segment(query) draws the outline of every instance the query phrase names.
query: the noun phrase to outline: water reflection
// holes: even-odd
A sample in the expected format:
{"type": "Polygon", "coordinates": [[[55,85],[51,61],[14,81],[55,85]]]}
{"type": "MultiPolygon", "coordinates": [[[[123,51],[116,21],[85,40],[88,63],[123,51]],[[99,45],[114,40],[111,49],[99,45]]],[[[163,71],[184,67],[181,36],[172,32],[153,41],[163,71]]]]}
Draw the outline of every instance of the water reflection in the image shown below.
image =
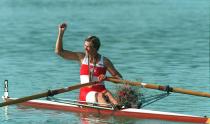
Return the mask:
{"type": "MultiPolygon", "coordinates": [[[[78,113],[76,114],[80,119],[81,124],[181,124],[178,122],[173,122],[160,120],[144,119],[138,119],[126,117],[120,117],[108,115],[95,114],[91,113],[92,114],[88,113],[78,113]]],[[[186,124],[188,123],[184,123],[182,124],[186,124]]]]}
{"type": "Polygon", "coordinates": [[[80,117],[81,124],[112,124],[116,123],[125,124],[133,124],[137,123],[138,120],[136,119],[132,119],[124,117],[118,117],[110,115],[92,114],[94,113],[89,114],[91,113],[78,113],[78,117],[80,117]]]}
{"type": "Polygon", "coordinates": [[[1,115],[4,115],[2,119],[2,122],[4,120],[5,121],[9,120],[8,107],[9,106],[4,106],[6,107],[2,107],[3,113],[5,113],[1,115]]]}

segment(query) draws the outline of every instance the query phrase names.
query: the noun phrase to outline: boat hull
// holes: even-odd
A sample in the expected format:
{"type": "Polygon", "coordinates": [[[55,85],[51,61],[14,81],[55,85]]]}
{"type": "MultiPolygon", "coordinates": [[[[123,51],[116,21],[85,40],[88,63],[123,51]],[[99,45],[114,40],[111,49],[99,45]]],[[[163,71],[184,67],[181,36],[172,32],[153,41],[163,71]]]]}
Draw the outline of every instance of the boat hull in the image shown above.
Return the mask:
{"type": "MultiPolygon", "coordinates": [[[[179,114],[168,112],[155,111],[142,109],[129,108],[120,110],[111,110],[100,108],[90,107],[86,107],[79,105],[75,105],[63,103],[56,102],[52,101],[44,100],[31,100],[20,104],[22,105],[37,108],[46,109],[55,110],[72,112],[87,113],[99,114],[103,115],[116,116],[120,116],[133,118],[146,119],[165,120],[170,121],[181,122],[200,123],[210,123],[210,119],[205,117],[196,116],[181,114],[179,114]]],[[[11,100],[11,98],[7,98],[6,101],[9,100],[11,100]]]]}

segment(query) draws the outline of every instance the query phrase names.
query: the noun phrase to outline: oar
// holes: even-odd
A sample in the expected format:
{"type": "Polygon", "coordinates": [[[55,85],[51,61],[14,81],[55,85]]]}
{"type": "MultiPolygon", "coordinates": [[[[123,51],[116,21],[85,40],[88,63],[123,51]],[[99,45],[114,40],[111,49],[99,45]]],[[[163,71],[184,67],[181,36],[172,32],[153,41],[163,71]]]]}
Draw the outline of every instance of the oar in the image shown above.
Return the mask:
{"type": "Polygon", "coordinates": [[[71,86],[64,88],[57,89],[53,90],[49,90],[49,91],[33,95],[20,98],[14,100],[10,100],[5,102],[0,103],[0,107],[6,106],[9,105],[16,104],[28,101],[29,100],[37,99],[40,98],[49,96],[53,96],[54,95],[63,93],[77,89],[87,86],[93,85],[98,83],[100,82],[94,81],[96,82],[91,82],[83,84],[79,84],[72,86],[71,86]]]}
{"type": "Polygon", "coordinates": [[[116,83],[126,84],[134,86],[140,86],[145,88],[154,89],[160,90],[163,91],[172,92],[186,94],[193,95],[197,96],[208,97],[210,98],[210,93],[202,92],[195,91],[183,89],[182,88],[178,88],[166,86],[157,85],[153,84],[149,84],[140,82],[135,82],[127,80],[118,79],[110,77],[107,77],[106,80],[109,81],[116,83]]]}

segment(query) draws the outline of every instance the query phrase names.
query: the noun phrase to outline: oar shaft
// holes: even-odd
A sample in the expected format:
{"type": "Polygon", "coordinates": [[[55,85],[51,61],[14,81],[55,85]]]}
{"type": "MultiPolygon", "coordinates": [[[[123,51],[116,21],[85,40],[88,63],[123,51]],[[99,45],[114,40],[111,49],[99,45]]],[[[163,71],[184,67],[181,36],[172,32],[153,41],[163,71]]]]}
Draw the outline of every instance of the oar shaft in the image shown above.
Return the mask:
{"type": "Polygon", "coordinates": [[[206,97],[210,98],[210,93],[202,92],[195,91],[183,89],[181,88],[173,88],[173,92],[186,94],[198,96],[206,97]]]}
{"type": "Polygon", "coordinates": [[[2,107],[8,105],[16,104],[24,102],[31,100],[40,98],[54,95],[67,92],[70,91],[81,88],[82,87],[93,85],[98,83],[97,81],[95,82],[91,82],[83,84],[79,84],[72,86],[66,87],[68,88],[63,88],[54,90],[50,90],[46,92],[41,93],[29,96],[28,96],[21,98],[13,100],[11,100],[0,103],[0,107],[2,107]]]}
{"type": "Polygon", "coordinates": [[[206,97],[210,98],[210,93],[202,92],[195,91],[183,89],[181,88],[175,88],[164,86],[152,84],[149,84],[140,82],[136,82],[125,80],[118,79],[110,77],[107,77],[106,80],[109,81],[116,83],[126,84],[134,86],[140,86],[146,88],[159,90],[172,92],[186,94],[198,96],[206,97]]]}
{"type": "Polygon", "coordinates": [[[45,93],[42,93],[34,95],[21,98],[13,100],[11,100],[4,102],[0,103],[0,107],[1,107],[14,104],[21,103],[29,100],[36,99],[44,97],[47,97],[48,96],[48,92],[43,92],[45,93]]]}
{"type": "Polygon", "coordinates": [[[56,89],[58,90],[53,90],[51,91],[52,95],[54,95],[58,94],[63,93],[77,89],[87,86],[93,85],[99,83],[98,81],[94,81],[96,82],[91,82],[82,84],[78,84],[73,86],[70,86],[66,88],[56,89]]]}

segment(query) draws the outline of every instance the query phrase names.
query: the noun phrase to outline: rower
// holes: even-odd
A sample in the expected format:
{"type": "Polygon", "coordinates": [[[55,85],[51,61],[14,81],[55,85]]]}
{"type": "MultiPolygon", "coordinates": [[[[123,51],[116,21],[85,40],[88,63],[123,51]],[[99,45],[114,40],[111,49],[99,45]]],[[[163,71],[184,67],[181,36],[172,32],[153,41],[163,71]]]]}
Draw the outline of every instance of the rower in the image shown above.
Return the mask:
{"type": "Polygon", "coordinates": [[[121,74],[118,72],[110,60],[106,57],[105,57],[98,53],[100,46],[100,41],[98,37],[94,36],[90,36],[85,39],[84,46],[84,52],[76,52],[65,50],[63,48],[63,43],[62,41],[64,33],[67,27],[67,24],[63,23],[64,24],[59,25],[59,30],[55,51],[58,55],[66,59],[70,60],[74,60],[78,61],[81,65],[80,72],[80,79],[82,84],[94,81],[98,81],[101,82],[97,84],[92,86],[80,88],[80,101],[93,102],[93,103],[97,102],[100,104],[106,104],[107,102],[106,98],[108,98],[108,101],[115,105],[118,104],[117,99],[116,101],[109,90],[107,90],[103,82],[104,79],[107,71],[114,77],[119,79],[122,78],[121,74]]]}

